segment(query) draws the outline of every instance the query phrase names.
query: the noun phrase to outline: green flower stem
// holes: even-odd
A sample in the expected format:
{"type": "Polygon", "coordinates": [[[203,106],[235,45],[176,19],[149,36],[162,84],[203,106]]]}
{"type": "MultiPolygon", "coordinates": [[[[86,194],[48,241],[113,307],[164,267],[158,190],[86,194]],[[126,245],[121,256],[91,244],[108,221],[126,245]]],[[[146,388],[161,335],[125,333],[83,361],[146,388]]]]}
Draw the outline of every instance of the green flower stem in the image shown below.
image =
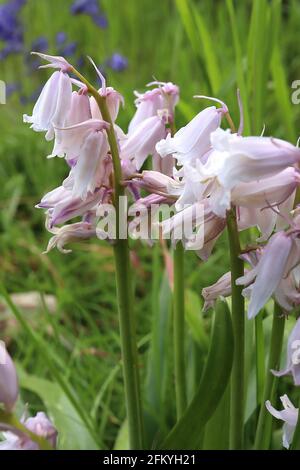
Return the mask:
{"type": "Polygon", "coordinates": [[[278,370],[280,365],[280,359],[282,348],[285,323],[285,319],[282,315],[281,308],[275,302],[274,309],[269,358],[266,374],[263,398],[261,405],[256,434],[255,445],[255,450],[268,450],[270,445],[272,429],[272,423],[273,419],[271,415],[267,410],[264,403],[268,400],[273,401],[275,397],[278,379],[272,374],[271,369],[278,370]]]}
{"type": "Polygon", "coordinates": [[[133,296],[131,280],[131,274],[128,244],[128,240],[118,240],[114,247],[116,274],[117,295],[118,301],[121,339],[123,362],[123,368],[125,387],[126,403],[129,431],[130,449],[143,449],[143,425],[140,392],[138,360],[136,337],[136,330],[135,319],[133,315],[133,296]]]}
{"type": "Polygon", "coordinates": [[[264,339],[263,320],[263,316],[261,311],[255,318],[255,333],[256,355],[256,392],[257,406],[260,406],[262,403],[264,387],[265,373],[265,352],[264,339]]]}
{"type": "MultiPolygon", "coordinates": [[[[185,357],[185,288],[184,265],[184,248],[182,243],[180,240],[176,245],[173,255],[174,269],[174,282],[173,305],[173,335],[174,357],[175,392],[177,420],[183,415],[187,405],[187,391],[186,380],[185,357]]],[[[174,119],[170,123],[170,130],[172,137],[176,133],[176,129],[174,119]]]]}
{"type": "Polygon", "coordinates": [[[231,382],[230,443],[230,449],[243,449],[244,421],[244,373],[245,351],[245,323],[244,298],[242,295],[242,287],[236,285],[236,279],[244,275],[244,267],[243,262],[239,257],[241,250],[237,225],[235,209],[231,209],[227,214],[227,226],[230,252],[231,270],[232,306],[232,319],[234,339],[234,355],[231,382]]]}
{"type": "Polygon", "coordinates": [[[117,139],[115,134],[114,127],[107,105],[105,96],[101,96],[98,92],[76,69],[72,70],[87,87],[89,92],[95,99],[100,109],[103,120],[110,124],[107,134],[114,168],[114,203],[116,211],[116,234],[117,238],[114,245],[114,252],[116,276],[117,297],[119,314],[120,329],[124,379],[126,404],[129,432],[130,449],[143,449],[143,424],[141,400],[139,377],[138,358],[136,338],[136,330],[135,319],[133,309],[133,291],[129,253],[128,238],[119,238],[120,214],[120,197],[125,195],[125,189],[122,183],[122,175],[121,164],[117,139]]]}
{"type": "Polygon", "coordinates": [[[2,410],[0,410],[0,422],[6,424],[10,427],[15,429],[19,431],[28,437],[39,446],[40,450],[53,450],[52,446],[50,444],[46,439],[40,436],[39,436],[32,432],[23,425],[14,414],[15,413],[9,413],[2,410]]]}
{"type": "MultiPolygon", "coordinates": [[[[291,447],[291,450],[300,450],[300,413],[298,410],[298,418],[296,426],[294,433],[293,439],[291,447]]],[[[298,409],[299,411],[300,409],[300,398],[299,396],[298,409]]]]}
{"type": "Polygon", "coordinates": [[[174,343],[174,360],[175,382],[175,392],[176,402],[177,420],[183,415],[187,404],[186,387],[185,353],[184,343],[185,331],[185,318],[184,281],[184,248],[181,241],[179,241],[174,250],[173,261],[174,259],[174,282],[173,305],[173,321],[174,343]]]}

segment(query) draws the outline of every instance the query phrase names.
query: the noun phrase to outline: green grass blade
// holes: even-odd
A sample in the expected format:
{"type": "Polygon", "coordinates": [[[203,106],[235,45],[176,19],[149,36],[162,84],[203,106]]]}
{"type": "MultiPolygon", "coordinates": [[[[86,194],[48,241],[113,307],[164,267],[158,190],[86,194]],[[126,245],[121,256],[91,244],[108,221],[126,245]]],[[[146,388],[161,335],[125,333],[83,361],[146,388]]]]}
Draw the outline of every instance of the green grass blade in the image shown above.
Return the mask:
{"type": "Polygon", "coordinates": [[[205,431],[202,449],[204,450],[225,450],[229,449],[229,436],[230,414],[230,385],[228,384],[227,388],[215,412],[205,427],[205,431]]]}
{"type": "Polygon", "coordinates": [[[210,86],[213,94],[217,96],[221,87],[222,83],[222,78],[221,71],[218,64],[218,60],[216,54],[216,48],[213,42],[212,37],[207,26],[203,17],[197,9],[194,6],[192,9],[192,13],[194,16],[196,25],[198,30],[200,41],[198,45],[199,50],[203,52],[203,57],[205,65],[207,70],[207,74],[210,82],[210,86]]]}
{"type": "Polygon", "coordinates": [[[5,300],[11,309],[12,312],[21,325],[23,329],[27,334],[33,344],[35,344],[39,353],[43,358],[45,362],[45,366],[47,366],[53,377],[60,386],[83,421],[89,431],[97,442],[98,437],[89,417],[83,409],[81,404],[73,392],[70,386],[60,372],[57,366],[53,360],[53,357],[50,353],[49,347],[43,339],[35,332],[34,332],[29,324],[23,317],[23,316],[11,300],[9,295],[3,286],[1,286],[1,292],[5,300]]]}
{"type": "Polygon", "coordinates": [[[237,20],[232,0],[226,0],[227,9],[229,15],[234,48],[235,52],[235,58],[237,81],[237,85],[240,90],[241,97],[243,105],[244,117],[244,134],[247,135],[250,133],[250,120],[248,96],[246,82],[244,74],[244,62],[242,52],[241,43],[237,26],[237,20]]]}
{"type": "Polygon", "coordinates": [[[231,318],[229,309],[226,303],[219,301],[216,306],[214,323],[209,352],[206,364],[198,390],[183,416],[178,422],[163,442],[161,447],[164,449],[194,449],[198,448],[201,437],[204,431],[204,427],[215,411],[226,389],[230,376],[233,358],[233,336],[231,318]]]}
{"type": "Polygon", "coordinates": [[[278,43],[275,46],[271,63],[272,78],[273,78],[275,96],[279,110],[280,110],[281,118],[282,125],[286,134],[286,136],[292,143],[296,144],[297,135],[295,130],[294,121],[294,117],[293,106],[290,95],[291,91],[287,83],[287,79],[284,67],[282,61],[280,48],[278,43]]]}

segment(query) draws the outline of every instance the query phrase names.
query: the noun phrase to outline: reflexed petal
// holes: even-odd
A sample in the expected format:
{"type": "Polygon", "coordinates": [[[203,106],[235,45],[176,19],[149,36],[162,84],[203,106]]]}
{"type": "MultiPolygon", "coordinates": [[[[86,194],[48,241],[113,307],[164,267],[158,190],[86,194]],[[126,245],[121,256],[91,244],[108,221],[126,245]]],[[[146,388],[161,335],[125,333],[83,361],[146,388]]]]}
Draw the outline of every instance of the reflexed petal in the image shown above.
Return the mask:
{"type": "Polygon", "coordinates": [[[39,67],[42,68],[59,68],[61,71],[66,72],[71,71],[72,67],[66,60],[64,57],[58,56],[53,56],[37,52],[31,52],[31,54],[39,56],[40,58],[49,62],[49,64],[41,66],[39,67]]]}

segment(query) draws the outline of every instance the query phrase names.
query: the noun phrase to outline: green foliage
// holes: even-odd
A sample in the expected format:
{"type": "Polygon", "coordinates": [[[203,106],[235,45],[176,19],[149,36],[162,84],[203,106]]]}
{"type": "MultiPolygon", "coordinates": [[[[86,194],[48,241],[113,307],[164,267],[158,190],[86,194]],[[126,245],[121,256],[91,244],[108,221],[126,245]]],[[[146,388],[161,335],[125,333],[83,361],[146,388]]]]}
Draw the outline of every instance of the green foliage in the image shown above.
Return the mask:
{"type": "Polygon", "coordinates": [[[214,323],[208,356],[198,389],[187,409],[185,413],[168,435],[162,444],[162,448],[167,449],[196,449],[200,446],[206,424],[214,413],[227,387],[231,371],[233,358],[233,336],[231,318],[227,303],[218,301],[216,306],[214,323]]]}

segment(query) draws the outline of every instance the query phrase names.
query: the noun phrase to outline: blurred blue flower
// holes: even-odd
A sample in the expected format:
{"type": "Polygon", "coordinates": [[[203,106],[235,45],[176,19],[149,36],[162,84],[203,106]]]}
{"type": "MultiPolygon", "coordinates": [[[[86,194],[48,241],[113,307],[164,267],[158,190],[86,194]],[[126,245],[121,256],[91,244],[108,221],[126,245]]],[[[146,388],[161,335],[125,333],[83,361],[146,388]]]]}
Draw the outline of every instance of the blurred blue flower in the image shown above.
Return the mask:
{"type": "Polygon", "coordinates": [[[63,48],[59,50],[59,54],[63,56],[64,57],[66,57],[74,55],[77,49],[77,42],[71,42],[63,47],[63,48]]]}
{"type": "Polygon", "coordinates": [[[99,3],[98,0],[75,0],[71,6],[71,12],[73,15],[82,14],[90,15],[96,25],[101,28],[106,28],[108,24],[106,16],[100,11],[99,3]]]}
{"type": "Polygon", "coordinates": [[[74,14],[78,14],[97,15],[99,12],[99,5],[98,0],[75,0],[71,7],[71,13],[74,14]]]}
{"type": "Polygon", "coordinates": [[[45,52],[48,50],[49,44],[48,40],[46,37],[42,36],[40,36],[32,42],[31,46],[31,50],[37,52],[45,52]]]}
{"type": "Polygon", "coordinates": [[[65,32],[61,31],[56,34],[56,42],[57,46],[60,46],[66,42],[67,38],[67,34],[65,32]]]}
{"type": "Polygon", "coordinates": [[[22,6],[25,4],[26,0],[12,0],[4,4],[0,5],[0,39],[7,41],[11,41],[20,43],[23,39],[23,32],[22,27],[18,19],[18,14],[22,6]]]}
{"type": "Polygon", "coordinates": [[[106,15],[102,14],[97,14],[99,15],[93,16],[93,20],[96,25],[101,28],[104,29],[108,26],[108,21],[106,15]]]}
{"type": "Polygon", "coordinates": [[[77,63],[77,68],[80,69],[84,67],[86,59],[85,60],[85,56],[82,55],[78,58],[77,63]]]}
{"type": "Polygon", "coordinates": [[[13,82],[15,83],[7,83],[6,86],[6,95],[7,99],[9,97],[13,94],[21,89],[21,84],[17,82],[13,82]]]}
{"type": "Polygon", "coordinates": [[[112,56],[108,59],[106,63],[108,67],[109,67],[113,70],[119,72],[124,71],[128,66],[128,59],[120,54],[120,53],[115,52],[117,53],[112,54],[112,56]]]}
{"type": "Polygon", "coordinates": [[[0,61],[1,61],[7,58],[10,54],[14,54],[23,52],[23,44],[18,42],[8,42],[6,46],[0,51],[0,61]]]}

